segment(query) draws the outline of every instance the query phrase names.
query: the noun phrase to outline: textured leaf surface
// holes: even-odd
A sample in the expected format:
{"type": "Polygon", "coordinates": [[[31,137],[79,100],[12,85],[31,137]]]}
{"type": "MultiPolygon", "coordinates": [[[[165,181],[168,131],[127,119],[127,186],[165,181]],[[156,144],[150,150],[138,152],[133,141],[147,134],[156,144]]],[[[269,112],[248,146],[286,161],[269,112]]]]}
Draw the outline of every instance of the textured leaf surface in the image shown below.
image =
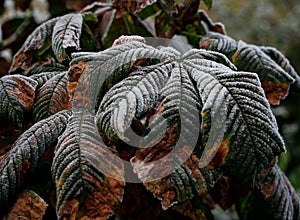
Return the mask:
{"type": "Polygon", "coordinates": [[[248,183],[252,185],[255,179],[266,166],[272,162],[273,158],[285,149],[281,136],[279,135],[277,125],[268,103],[265,98],[256,74],[245,72],[237,72],[225,67],[221,68],[214,68],[221,64],[211,61],[206,63],[203,68],[203,58],[201,62],[201,53],[192,50],[186,54],[186,60],[192,76],[195,80],[203,103],[202,116],[203,120],[202,124],[203,140],[205,147],[203,158],[206,161],[205,157],[211,158],[214,154],[213,160],[209,162],[208,166],[215,167],[223,164],[224,168],[239,180],[248,183]],[[212,69],[208,68],[210,66],[214,67],[212,69]]]}
{"type": "Polygon", "coordinates": [[[37,91],[36,96],[35,103],[33,106],[33,113],[34,121],[38,121],[46,118],[62,110],[69,110],[72,106],[69,96],[67,88],[68,76],[67,71],[62,73],[58,74],[53,77],[48,81],[37,91]]]}
{"type": "Polygon", "coordinates": [[[79,201],[83,201],[85,209],[82,213],[74,214],[78,217],[86,216],[90,218],[98,218],[96,217],[106,218],[114,213],[116,206],[122,201],[124,181],[123,182],[124,174],[122,164],[112,148],[106,147],[98,133],[94,123],[94,116],[87,110],[79,109],[74,111],[72,118],[69,120],[68,125],[65,131],[59,139],[55,152],[55,155],[52,167],[52,174],[56,183],[57,197],[57,202],[56,204],[58,217],[63,218],[68,215],[68,208],[71,204],[76,205],[79,201]]]}
{"type": "Polygon", "coordinates": [[[19,70],[17,69],[24,70],[25,70],[29,68],[33,63],[33,56],[32,58],[33,52],[35,52],[41,49],[46,46],[47,46],[47,42],[51,39],[52,33],[53,28],[56,23],[58,19],[59,18],[54,18],[42,24],[33,31],[31,35],[30,34],[21,48],[14,57],[11,67],[9,72],[14,72],[19,70]]]}
{"type": "Polygon", "coordinates": [[[35,169],[38,165],[41,158],[49,146],[57,141],[58,136],[62,133],[66,126],[68,118],[71,114],[71,111],[62,111],[50,117],[35,124],[20,136],[13,145],[10,151],[1,158],[0,163],[0,211],[4,211],[10,201],[14,200],[20,188],[24,183],[29,172],[35,169]]]}
{"type": "Polygon", "coordinates": [[[54,60],[54,58],[50,59],[45,62],[41,62],[34,65],[30,68],[27,71],[26,69],[25,75],[31,76],[34,75],[49,72],[60,72],[67,71],[68,69],[68,67],[61,64],[54,60]]]}
{"type": "Polygon", "coordinates": [[[130,127],[132,121],[135,117],[139,117],[151,109],[157,101],[159,97],[159,92],[168,76],[168,64],[164,67],[146,68],[147,74],[143,75],[141,72],[127,78],[114,86],[114,90],[111,90],[103,99],[100,105],[99,110],[96,116],[96,121],[99,131],[104,133],[110,137],[116,136],[122,139],[126,138],[124,135],[125,131],[130,127]],[[153,82],[155,82],[155,86],[152,86],[153,82]]]}
{"type": "Polygon", "coordinates": [[[38,90],[39,89],[48,81],[53,77],[59,74],[61,74],[61,72],[41,72],[43,73],[38,73],[30,76],[30,78],[36,81],[37,81],[38,84],[36,89],[38,90]]]}
{"type": "Polygon", "coordinates": [[[68,52],[67,54],[67,49],[73,49],[78,50],[80,46],[80,38],[82,26],[83,19],[81,14],[69,14],[59,18],[53,29],[52,40],[52,51],[53,49],[55,55],[60,62],[66,59],[69,59],[68,52]]]}
{"type": "Polygon", "coordinates": [[[85,76],[88,84],[86,88],[88,91],[89,97],[87,97],[90,101],[91,105],[95,106],[97,102],[98,90],[109,77],[114,74],[117,74],[122,71],[127,71],[133,66],[135,62],[141,58],[145,58],[163,60],[169,59],[174,56],[174,54],[163,52],[152,47],[137,41],[133,41],[131,42],[125,43],[108,49],[97,53],[82,52],[73,54],[73,59],[71,63],[71,71],[76,73],[76,69],[82,67],[82,70],[77,78],[80,78],[80,75],[85,76]]]}
{"type": "MultiPolygon", "coordinates": [[[[168,189],[172,189],[173,197],[165,200],[163,196],[164,190],[156,191],[150,183],[148,189],[162,199],[165,209],[182,198],[190,198],[204,191],[203,182],[212,187],[214,183],[214,177],[205,182],[200,176],[202,168],[216,169],[220,168],[239,180],[252,186],[262,171],[273,161],[274,157],[285,150],[282,139],[279,134],[276,122],[265,97],[258,78],[256,74],[247,72],[237,72],[235,66],[221,53],[192,49],[179,59],[179,54],[167,48],[163,48],[159,50],[168,54],[174,54],[169,61],[136,70],[129,76],[111,88],[104,96],[96,116],[96,120],[99,131],[106,134],[111,138],[117,137],[129,144],[140,147],[132,161],[135,171],[144,184],[172,171],[170,167],[187,170],[181,173],[193,173],[189,179],[193,192],[185,195],[184,187],[169,185],[164,180],[160,184],[168,189]],[[180,166],[186,160],[181,160],[184,154],[190,155],[195,151],[194,167],[180,166]],[[132,131],[138,130],[143,137],[132,136],[132,131]],[[151,162],[157,162],[160,166],[155,165],[151,162]],[[190,170],[195,170],[196,175],[190,170]],[[185,196],[179,197],[180,193],[185,196]]],[[[184,175],[179,177],[185,179],[184,175]]]]}
{"type": "MultiPolygon", "coordinates": [[[[203,168],[202,165],[196,155],[192,154],[186,161],[182,161],[182,157],[183,152],[179,153],[166,152],[168,149],[161,149],[164,147],[168,147],[170,152],[175,143],[171,143],[166,146],[159,145],[152,148],[152,151],[148,150],[149,155],[146,155],[144,151],[137,152],[135,157],[131,161],[133,165],[134,172],[138,174],[139,178],[143,181],[145,186],[148,191],[152,192],[155,197],[161,200],[162,208],[167,209],[178,203],[183,203],[193,199],[197,199],[207,193],[214,185],[222,173],[219,169],[210,170],[206,167],[203,168]],[[162,166],[151,166],[148,161],[149,157],[152,159],[162,159],[154,156],[155,154],[161,156],[162,150],[165,154],[163,160],[160,164],[162,166]],[[160,179],[163,173],[170,174],[164,177],[160,179]]],[[[189,156],[190,154],[189,149],[185,153],[189,156]]],[[[162,143],[166,143],[164,137],[162,143]]],[[[182,152],[184,147],[180,146],[182,152]]]]}
{"type": "Polygon", "coordinates": [[[216,33],[210,32],[200,41],[200,47],[206,49],[220,52],[226,55],[237,66],[238,70],[257,73],[260,79],[263,88],[270,103],[276,105],[280,103],[280,101],[286,97],[288,93],[290,85],[295,84],[297,88],[300,80],[298,75],[283,54],[278,51],[274,48],[268,47],[261,47],[249,44],[242,41],[237,42],[233,39],[227,36],[216,33]]]}
{"type": "Polygon", "coordinates": [[[33,105],[35,96],[35,89],[37,85],[37,82],[31,78],[19,75],[10,75],[0,78],[0,99],[1,100],[0,107],[0,121],[10,121],[18,123],[19,126],[21,126],[23,121],[25,112],[30,111],[33,105]]]}
{"type": "Polygon", "coordinates": [[[208,32],[200,41],[199,43],[200,47],[201,48],[219,52],[226,55],[227,57],[231,57],[234,54],[238,47],[238,43],[233,39],[225,35],[219,33],[213,32],[208,32]]]}
{"type": "MultiPolygon", "coordinates": [[[[160,101],[152,120],[148,126],[149,132],[142,139],[140,145],[141,149],[138,150],[134,158],[131,160],[134,170],[145,184],[146,188],[162,201],[162,207],[166,209],[179,202],[181,203],[202,195],[208,191],[214,184],[221,174],[220,170],[211,170],[202,167],[200,162],[196,155],[190,155],[198,141],[199,133],[200,117],[199,112],[201,108],[199,97],[187,72],[182,65],[173,64],[173,69],[169,70],[170,76],[164,86],[159,92],[160,101]]],[[[152,77],[149,74],[148,78],[152,77]]]]}
{"type": "Polygon", "coordinates": [[[280,100],[285,98],[288,93],[289,87],[290,84],[294,83],[294,78],[287,72],[282,68],[268,56],[258,47],[253,45],[248,45],[243,42],[239,41],[238,44],[238,49],[234,55],[232,59],[235,64],[239,70],[249,71],[257,73],[261,81],[263,87],[266,93],[266,95],[271,104],[279,104],[280,100]]]}
{"type": "Polygon", "coordinates": [[[273,168],[258,181],[258,187],[249,195],[240,201],[237,206],[239,214],[242,219],[269,219],[280,220],[284,219],[291,220],[295,220],[300,218],[300,214],[299,210],[300,202],[299,196],[295,192],[287,178],[277,165],[273,167],[273,168]]]}
{"type": "Polygon", "coordinates": [[[47,204],[41,197],[34,192],[32,191],[26,191],[19,194],[18,198],[12,208],[7,217],[7,219],[16,219],[20,218],[21,215],[23,217],[21,218],[34,219],[43,219],[43,217],[46,211],[48,205],[47,204]]]}
{"type": "Polygon", "coordinates": [[[296,81],[291,85],[297,88],[299,88],[300,86],[300,77],[293,67],[290,63],[288,59],[279,51],[275,48],[271,47],[265,47],[263,46],[259,48],[273,60],[284,70],[296,81]]]}

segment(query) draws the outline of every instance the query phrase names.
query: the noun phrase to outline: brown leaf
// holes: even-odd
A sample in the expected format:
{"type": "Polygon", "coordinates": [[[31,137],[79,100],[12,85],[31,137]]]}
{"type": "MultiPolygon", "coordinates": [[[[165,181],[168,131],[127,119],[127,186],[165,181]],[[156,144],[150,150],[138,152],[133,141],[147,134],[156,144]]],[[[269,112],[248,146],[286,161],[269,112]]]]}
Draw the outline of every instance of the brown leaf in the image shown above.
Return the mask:
{"type": "Polygon", "coordinates": [[[113,0],[112,3],[113,7],[117,8],[117,12],[116,17],[117,18],[121,17],[122,14],[128,12],[134,13],[151,4],[154,3],[154,0],[113,0]]]}
{"type": "Polygon", "coordinates": [[[216,145],[209,149],[204,151],[202,158],[203,158],[204,164],[208,164],[207,167],[211,169],[212,169],[219,166],[224,163],[225,160],[229,152],[228,141],[228,139],[224,139],[222,142],[217,145],[216,145]]]}
{"type": "Polygon", "coordinates": [[[46,211],[48,205],[47,204],[43,199],[36,194],[30,191],[27,191],[20,194],[12,209],[8,215],[5,219],[7,219],[12,220],[17,219],[39,220],[43,219],[43,217],[46,211]]]}
{"type": "Polygon", "coordinates": [[[262,81],[262,86],[265,92],[267,98],[269,102],[273,105],[279,105],[281,100],[285,99],[288,94],[289,88],[289,84],[287,83],[276,84],[269,81],[264,81],[263,83],[262,81]]]}
{"type": "Polygon", "coordinates": [[[29,111],[34,103],[35,91],[34,87],[31,84],[24,80],[17,77],[14,77],[13,79],[17,84],[18,85],[11,90],[7,90],[7,93],[16,97],[20,103],[22,107],[25,111],[29,111]]]}
{"type": "Polygon", "coordinates": [[[124,188],[124,182],[116,180],[110,177],[106,177],[106,181],[103,185],[93,177],[87,174],[84,174],[83,178],[89,182],[93,183],[97,186],[97,190],[92,193],[85,198],[85,210],[84,215],[81,219],[89,219],[93,218],[100,219],[106,219],[113,214],[119,204],[122,200],[124,191],[123,186],[124,188]]]}
{"type": "Polygon", "coordinates": [[[66,220],[75,220],[78,214],[79,205],[79,201],[74,199],[75,200],[66,201],[63,205],[63,206],[60,211],[59,216],[60,214],[61,219],[66,220]]]}
{"type": "Polygon", "coordinates": [[[15,56],[10,68],[9,72],[12,73],[18,72],[22,72],[26,70],[33,65],[36,61],[36,60],[32,54],[31,52],[20,52],[15,56]]]}
{"type": "Polygon", "coordinates": [[[67,86],[70,98],[73,103],[74,107],[75,106],[87,107],[90,106],[89,89],[89,83],[87,77],[86,72],[89,67],[89,65],[84,63],[83,61],[79,61],[78,63],[72,65],[69,71],[69,81],[67,86]]]}

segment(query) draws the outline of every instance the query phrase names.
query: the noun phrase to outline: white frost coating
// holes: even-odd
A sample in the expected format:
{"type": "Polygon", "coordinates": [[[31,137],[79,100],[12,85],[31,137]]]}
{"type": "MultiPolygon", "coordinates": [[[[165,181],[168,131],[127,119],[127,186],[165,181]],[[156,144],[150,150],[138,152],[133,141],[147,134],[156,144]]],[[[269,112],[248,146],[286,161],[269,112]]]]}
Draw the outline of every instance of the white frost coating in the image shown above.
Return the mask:
{"type": "Polygon", "coordinates": [[[155,163],[144,163],[144,161],[139,160],[134,157],[130,159],[130,162],[133,168],[134,173],[136,173],[141,181],[145,183],[151,181],[151,179],[149,179],[149,173],[151,173],[151,170],[155,167],[155,163]]]}
{"type": "Polygon", "coordinates": [[[116,130],[117,134],[121,139],[120,135],[123,134],[130,125],[133,117],[135,114],[136,98],[135,94],[132,92],[126,93],[126,97],[117,101],[117,105],[115,109],[114,110],[112,119],[111,117],[111,122],[113,126],[117,131],[116,130]]]}
{"type": "Polygon", "coordinates": [[[66,55],[64,49],[71,47],[75,47],[73,48],[78,49],[80,48],[80,38],[82,26],[83,19],[81,14],[67,14],[67,15],[60,17],[53,28],[52,41],[52,48],[58,60],[62,60],[64,59],[66,55]]]}
{"type": "Polygon", "coordinates": [[[127,36],[123,35],[121,36],[117,39],[114,42],[112,46],[113,47],[117,46],[118,45],[126,43],[132,41],[138,41],[144,43],[145,43],[145,39],[142,37],[137,35],[133,35],[127,36]]]}

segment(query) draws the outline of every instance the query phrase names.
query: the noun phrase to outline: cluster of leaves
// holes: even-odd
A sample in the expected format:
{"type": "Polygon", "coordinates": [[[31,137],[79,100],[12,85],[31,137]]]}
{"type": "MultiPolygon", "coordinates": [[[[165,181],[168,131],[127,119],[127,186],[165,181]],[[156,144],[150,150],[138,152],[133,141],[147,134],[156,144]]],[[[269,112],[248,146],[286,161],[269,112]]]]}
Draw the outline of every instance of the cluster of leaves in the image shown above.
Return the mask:
{"type": "MultiPolygon", "coordinates": [[[[267,210],[264,215],[270,219],[299,219],[300,201],[286,177],[275,164],[276,158],[285,148],[269,103],[276,104],[287,95],[290,85],[299,86],[299,77],[285,57],[274,48],[256,46],[236,41],[224,35],[223,25],[212,22],[203,11],[199,11],[200,0],[178,2],[172,1],[129,1],[97,2],[87,6],[77,13],[72,13],[51,19],[35,29],[15,55],[9,73],[0,79],[0,115],[2,144],[0,162],[0,213],[12,218],[16,213],[32,218],[46,218],[54,214],[61,219],[87,219],[94,218],[129,219],[134,216],[128,216],[133,207],[142,207],[141,213],[133,212],[138,219],[147,213],[151,219],[212,219],[211,210],[218,204],[225,210],[235,204],[241,219],[261,218],[260,213],[253,211],[258,203],[267,210]],[[141,37],[118,37],[125,35],[172,38],[175,34],[185,36],[193,48],[183,54],[171,47],[152,47],[141,37]],[[136,193],[137,197],[146,199],[136,204],[129,203],[127,194],[136,192],[126,180],[125,160],[130,161],[131,168],[143,184],[138,186],[144,194],[136,193]],[[139,149],[134,149],[130,144],[132,130],[140,134],[139,149]],[[211,130],[222,130],[223,134],[213,134],[211,130]],[[161,206],[151,205],[157,203],[155,197],[161,201],[161,206]],[[161,161],[160,166],[153,166],[154,161],[161,161]],[[220,116],[224,124],[216,123],[220,116]],[[162,134],[162,122],[167,126],[162,134]],[[17,137],[10,134],[17,130],[17,137]],[[164,178],[155,178],[165,173],[164,178]],[[196,145],[190,147],[191,140],[196,145]],[[44,176],[37,180],[38,175],[44,176]]],[[[211,1],[206,0],[205,4],[211,8],[211,1]]]]}
{"type": "MultiPolygon", "coordinates": [[[[263,1],[257,0],[250,1],[230,0],[221,0],[207,13],[215,20],[220,20],[225,23],[230,25],[226,26],[227,32],[229,34],[237,39],[242,39],[245,41],[261,45],[271,45],[281,50],[289,59],[297,71],[300,72],[300,66],[298,61],[300,57],[298,52],[300,48],[300,44],[298,40],[300,36],[299,28],[300,24],[299,16],[300,12],[298,9],[300,6],[300,2],[296,0],[290,0],[286,2],[280,2],[276,3],[272,0],[267,0],[263,1]]],[[[274,106],[272,109],[277,119],[279,128],[283,137],[284,137],[287,149],[287,153],[280,156],[279,161],[280,166],[291,181],[298,192],[300,192],[299,172],[300,170],[300,130],[299,126],[300,122],[298,111],[300,104],[299,92],[292,89],[289,95],[280,106],[274,106]]]]}

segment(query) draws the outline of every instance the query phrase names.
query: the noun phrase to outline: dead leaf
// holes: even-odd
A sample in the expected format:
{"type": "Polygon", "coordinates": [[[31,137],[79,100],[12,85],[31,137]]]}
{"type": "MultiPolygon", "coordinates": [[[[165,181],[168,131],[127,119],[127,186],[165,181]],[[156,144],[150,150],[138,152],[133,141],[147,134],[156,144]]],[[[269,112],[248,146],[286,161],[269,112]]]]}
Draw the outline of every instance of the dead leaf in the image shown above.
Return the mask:
{"type": "Polygon", "coordinates": [[[267,98],[269,102],[273,105],[279,105],[281,100],[285,99],[288,94],[289,88],[289,84],[287,83],[283,83],[279,84],[273,83],[269,81],[264,81],[263,83],[262,81],[262,86],[265,92],[267,98]]]}
{"type": "Polygon", "coordinates": [[[21,219],[28,220],[42,220],[45,213],[48,205],[47,204],[43,199],[33,192],[31,191],[28,191],[21,193],[13,206],[13,208],[5,219],[10,220],[17,220],[21,219]]]}

